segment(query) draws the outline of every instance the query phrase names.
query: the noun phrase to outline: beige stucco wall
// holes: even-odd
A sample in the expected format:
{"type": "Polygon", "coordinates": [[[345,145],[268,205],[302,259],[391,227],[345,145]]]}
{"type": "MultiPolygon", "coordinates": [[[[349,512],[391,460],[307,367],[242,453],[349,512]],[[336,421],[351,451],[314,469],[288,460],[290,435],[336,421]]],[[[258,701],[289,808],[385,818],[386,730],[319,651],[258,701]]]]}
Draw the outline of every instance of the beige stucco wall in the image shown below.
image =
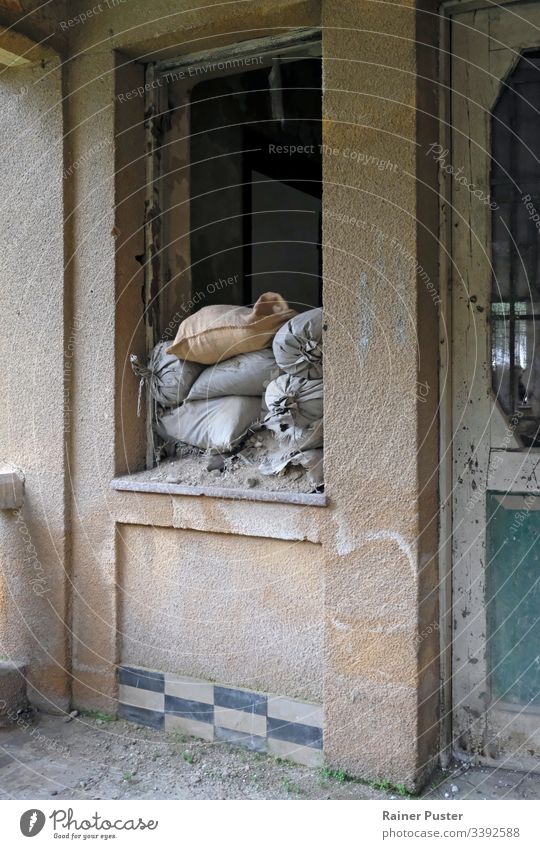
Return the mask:
{"type": "MultiPolygon", "coordinates": [[[[166,47],[174,54],[276,31],[276,27],[316,26],[322,19],[318,3],[255,1],[183,12],[190,3],[162,0],[151,5],[134,0],[68,29],[70,60],[65,69],[67,156],[81,162],[70,182],[70,233],[74,254],[68,270],[73,283],[69,323],[77,322],[70,444],[71,534],[73,573],[73,700],[79,707],[114,707],[116,662],[122,660],[167,666],[163,647],[139,645],[147,624],[152,634],[164,617],[170,644],[191,633],[186,621],[174,626],[174,610],[212,617],[214,632],[192,630],[189,655],[174,654],[169,666],[179,673],[208,675],[227,683],[319,699],[322,685],[325,709],[325,755],[329,763],[359,775],[412,784],[429,769],[437,738],[437,636],[418,636],[436,617],[436,480],[425,472],[436,467],[436,336],[436,317],[417,278],[414,257],[425,251],[422,217],[418,209],[416,136],[419,132],[416,32],[418,22],[413,3],[392,7],[355,0],[325,0],[322,8],[324,67],[324,303],[328,330],[325,342],[326,477],[329,505],[325,508],[111,492],[111,477],[143,463],[143,424],[134,418],[136,384],[126,364],[129,351],[142,347],[140,268],[134,260],[142,241],[141,161],[134,161],[127,138],[140,138],[141,99],[121,110],[114,94],[140,84],[141,68],[128,63],[128,57],[147,57],[166,47]],[[216,600],[258,570],[260,579],[239,631],[227,617],[218,621],[216,600]],[[288,639],[264,669],[261,649],[272,637],[280,616],[287,616],[288,639]],[[138,617],[147,585],[156,603],[143,621],[138,617]],[[430,376],[428,401],[418,397],[418,374],[430,376]],[[263,631],[256,648],[238,660],[258,626],[263,631]],[[213,575],[205,596],[196,562],[213,575]],[[278,590],[266,607],[263,591],[278,578],[278,590]],[[237,649],[229,657],[220,649],[232,641],[237,649]],[[343,222],[343,214],[355,217],[355,224],[343,222]],[[310,629],[317,635],[308,651],[310,629]],[[324,650],[319,633],[324,620],[324,650]]],[[[436,283],[433,251],[422,263],[436,283]]],[[[239,598],[228,597],[223,612],[235,610],[239,598]]],[[[82,2],[73,5],[71,16],[87,8],[82,2]]]]}
{"type": "Polygon", "coordinates": [[[64,188],[63,127],[60,61],[50,50],[45,63],[0,73],[0,181],[2,185],[2,227],[0,231],[0,396],[3,404],[0,419],[0,460],[23,469],[26,479],[26,499],[21,511],[0,511],[0,654],[27,663],[29,688],[32,699],[47,711],[67,706],[69,662],[67,650],[69,623],[67,585],[69,566],[66,556],[66,522],[64,441],[69,438],[64,423],[69,429],[69,392],[63,392],[73,361],[69,338],[64,335],[64,188]]]}
{"type": "Polygon", "coordinates": [[[287,541],[195,531],[119,525],[120,655],[124,663],[167,671],[183,670],[196,677],[266,692],[282,694],[322,703],[323,639],[323,561],[321,547],[308,542],[287,541]]]}
{"type": "MultiPolygon", "coordinates": [[[[367,3],[335,2],[325,5],[324,32],[326,64],[325,123],[325,310],[329,326],[324,361],[336,364],[326,388],[326,429],[336,436],[326,443],[326,472],[328,492],[336,494],[334,555],[328,557],[326,593],[327,639],[325,709],[327,754],[354,770],[359,762],[371,773],[412,773],[416,767],[429,769],[429,755],[434,746],[433,706],[437,695],[436,641],[422,637],[422,668],[413,646],[425,623],[438,622],[436,588],[436,501],[432,498],[427,514],[421,512],[421,468],[435,468],[437,368],[436,313],[426,289],[417,284],[415,265],[418,244],[425,238],[417,213],[416,157],[417,107],[415,34],[417,23],[414,3],[390,8],[367,3]],[[430,398],[418,397],[419,365],[429,374],[430,398]],[[420,414],[426,417],[432,431],[431,442],[424,442],[427,430],[418,428],[420,414]],[[428,730],[422,753],[415,734],[428,730]],[[422,534],[421,520],[431,523],[431,534],[422,534]],[[428,321],[418,325],[420,306],[428,321]],[[354,223],[343,223],[342,214],[355,217],[354,223]],[[358,735],[358,723],[370,732],[358,735]],[[418,689],[428,682],[420,699],[418,689]],[[359,5],[363,27],[358,27],[359,5]]],[[[435,489],[433,480],[424,486],[423,498],[435,489]]],[[[430,272],[436,285],[432,253],[430,272]]]]}

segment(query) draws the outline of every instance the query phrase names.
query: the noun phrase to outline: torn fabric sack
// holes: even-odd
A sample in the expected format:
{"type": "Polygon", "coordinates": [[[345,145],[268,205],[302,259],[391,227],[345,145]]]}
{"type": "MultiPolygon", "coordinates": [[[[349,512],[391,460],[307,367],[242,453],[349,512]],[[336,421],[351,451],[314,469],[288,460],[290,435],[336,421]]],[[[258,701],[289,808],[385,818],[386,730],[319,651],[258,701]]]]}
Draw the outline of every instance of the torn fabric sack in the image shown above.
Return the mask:
{"type": "Polygon", "coordinates": [[[323,471],[323,449],[316,450],[308,450],[301,452],[292,452],[284,454],[278,452],[266,458],[259,467],[259,471],[265,475],[269,475],[276,474],[284,470],[288,465],[301,466],[307,470],[310,483],[316,489],[322,487],[324,482],[323,471]]]}
{"type": "Polygon", "coordinates": [[[188,361],[210,365],[241,354],[265,348],[282,325],[296,314],[279,294],[268,292],[261,295],[252,308],[228,305],[215,305],[204,307],[184,320],[180,325],[174,343],[168,348],[168,352],[188,361]]]}
{"type": "Polygon", "coordinates": [[[202,450],[212,450],[225,453],[230,452],[246,435],[249,429],[260,419],[261,397],[233,396],[205,400],[187,401],[180,407],[162,416],[157,420],[156,429],[158,435],[166,441],[173,441],[194,446],[202,450]]]}
{"type": "Polygon", "coordinates": [[[292,427],[303,428],[323,418],[323,380],[310,380],[286,374],[279,377],[268,385],[265,395],[265,401],[269,412],[264,422],[265,426],[277,433],[285,431],[292,427]]]}
{"type": "Polygon", "coordinates": [[[312,380],[322,378],[323,371],[322,360],[323,356],[322,347],[322,308],[317,308],[298,314],[283,325],[274,338],[273,349],[276,361],[281,370],[287,373],[312,380]]]}
{"type": "Polygon", "coordinates": [[[263,395],[269,382],[280,373],[271,348],[266,348],[258,351],[242,354],[204,369],[191,388],[188,397],[188,401],[232,395],[252,396],[263,395]]]}
{"type": "Polygon", "coordinates": [[[203,366],[198,364],[181,360],[175,356],[167,353],[168,342],[160,342],[153,349],[147,365],[142,366],[136,354],[129,355],[133,371],[140,380],[139,405],[143,386],[148,383],[152,398],[160,405],[165,408],[177,406],[185,400],[194,382],[203,370],[203,366]]]}
{"type": "Polygon", "coordinates": [[[323,418],[303,428],[296,427],[294,424],[285,429],[276,430],[272,427],[276,436],[284,447],[300,451],[304,451],[322,448],[324,440],[323,429],[323,418]]]}

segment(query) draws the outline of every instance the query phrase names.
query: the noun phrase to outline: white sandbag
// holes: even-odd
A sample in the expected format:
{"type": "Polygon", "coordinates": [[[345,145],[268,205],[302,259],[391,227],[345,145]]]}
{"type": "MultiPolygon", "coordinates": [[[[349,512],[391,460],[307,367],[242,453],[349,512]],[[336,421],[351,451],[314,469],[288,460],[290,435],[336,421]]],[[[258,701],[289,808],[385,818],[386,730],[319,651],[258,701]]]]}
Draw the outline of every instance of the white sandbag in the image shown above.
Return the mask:
{"type": "Polygon", "coordinates": [[[234,395],[250,396],[263,395],[269,382],[279,374],[278,368],[271,347],[257,351],[242,354],[206,368],[195,381],[189,393],[187,401],[234,395]]]}
{"type": "Polygon", "coordinates": [[[202,450],[213,450],[227,453],[242,440],[249,429],[259,420],[261,409],[261,397],[227,396],[226,397],[194,401],[187,401],[180,407],[160,417],[155,428],[162,438],[194,446],[202,450]]]}
{"type": "Polygon", "coordinates": [[[135,354],[131,354],[130,359],[133,371],[141,379],[141,391],[144,384],[148,382],[152,398],[160,405],[165,408],[177,406],[185,400],[194,382],[204,369],[203,365],[178,359],[175,355],[166,353],[169,342],[160,342],[153,349],[147,366],[142,366],[135,354]]]}
{"type": "Polygon", "coordinates": [[[323,415],[323,380],[310,380],[286,374],[279,377],[268,385],[265,395],[265,399],[269,412],[265,420],[265,426],[277,432],[286,430],[292,426],[299,428],[303,428],[321,419],[323,415]]]}
{"type": "Polygon", "coordinates": [[[265,459],[259,466],[259,470],[263,475],[267,475],[277,474],[285,469],[288,465],[301,466],[307,470],[309,480],[314,489],[319,489],[324,485],[323,468],[323,449],[316,450],[307,450],[302,452],[284,453],[276,452],[265,459]]]}
{"type": "Polygon", "coordinates": [[[324,484],[323,449],[305,451],[301,452],[293,458],[293,465],[300,465],[306,469],[308,473],[308,479],[314,488],[321,488],[324,484]]]}
{"type": "Polygon", "coordinates": [[[305,451],[322,448],[324,440],[323,433],[323,418],[304,428],[299,428],[294,426],[276,433],[276,437],[280,440],[281,444],[297,451],[305,451]]]}
{"type": "Polygon", "coordinates": [[[281,370],[289,374],[303,377],[311,380],[322,378],[323,373],[322,356],[322,308],[317,308],[299,314],[285,323],[274,337],[273,346],[274,355],[277,363],[281,370]]]}

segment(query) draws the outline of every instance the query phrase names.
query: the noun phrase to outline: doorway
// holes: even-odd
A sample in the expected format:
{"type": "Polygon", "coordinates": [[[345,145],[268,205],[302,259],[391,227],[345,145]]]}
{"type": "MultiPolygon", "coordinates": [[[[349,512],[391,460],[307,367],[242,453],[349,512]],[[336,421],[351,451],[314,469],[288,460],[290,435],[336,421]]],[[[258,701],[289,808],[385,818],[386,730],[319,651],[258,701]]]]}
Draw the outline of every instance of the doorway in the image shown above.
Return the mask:
{"type": "Polygon", "coordinates": [[[456,750],[488,763],[540,770],[540,163],[540,4],[514,3],[511,22],[504,6],[456,14],[452,20],[452,160],[449,179],[451,185],[452,421],[453,440],[452,641],[453,740],[456,750]]]}

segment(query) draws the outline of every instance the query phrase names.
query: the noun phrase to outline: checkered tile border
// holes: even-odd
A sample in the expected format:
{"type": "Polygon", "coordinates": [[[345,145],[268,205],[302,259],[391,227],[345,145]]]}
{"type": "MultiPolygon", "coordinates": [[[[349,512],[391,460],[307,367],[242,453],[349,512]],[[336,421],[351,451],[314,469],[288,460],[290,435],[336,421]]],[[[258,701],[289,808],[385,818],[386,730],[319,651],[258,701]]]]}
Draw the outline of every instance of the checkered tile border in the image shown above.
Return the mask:
{"type": "Polygon", "coordinates": [[[264,752],[310,766],[321,766],[323,758],[322,706],[281,697],[227,687],[196,679],[121,665],[118,669],[119,691],[119,716],[129,721],[159,729],[174,730],[209,741],[222,741],[243,745],[255,751],[264,752]]]}

